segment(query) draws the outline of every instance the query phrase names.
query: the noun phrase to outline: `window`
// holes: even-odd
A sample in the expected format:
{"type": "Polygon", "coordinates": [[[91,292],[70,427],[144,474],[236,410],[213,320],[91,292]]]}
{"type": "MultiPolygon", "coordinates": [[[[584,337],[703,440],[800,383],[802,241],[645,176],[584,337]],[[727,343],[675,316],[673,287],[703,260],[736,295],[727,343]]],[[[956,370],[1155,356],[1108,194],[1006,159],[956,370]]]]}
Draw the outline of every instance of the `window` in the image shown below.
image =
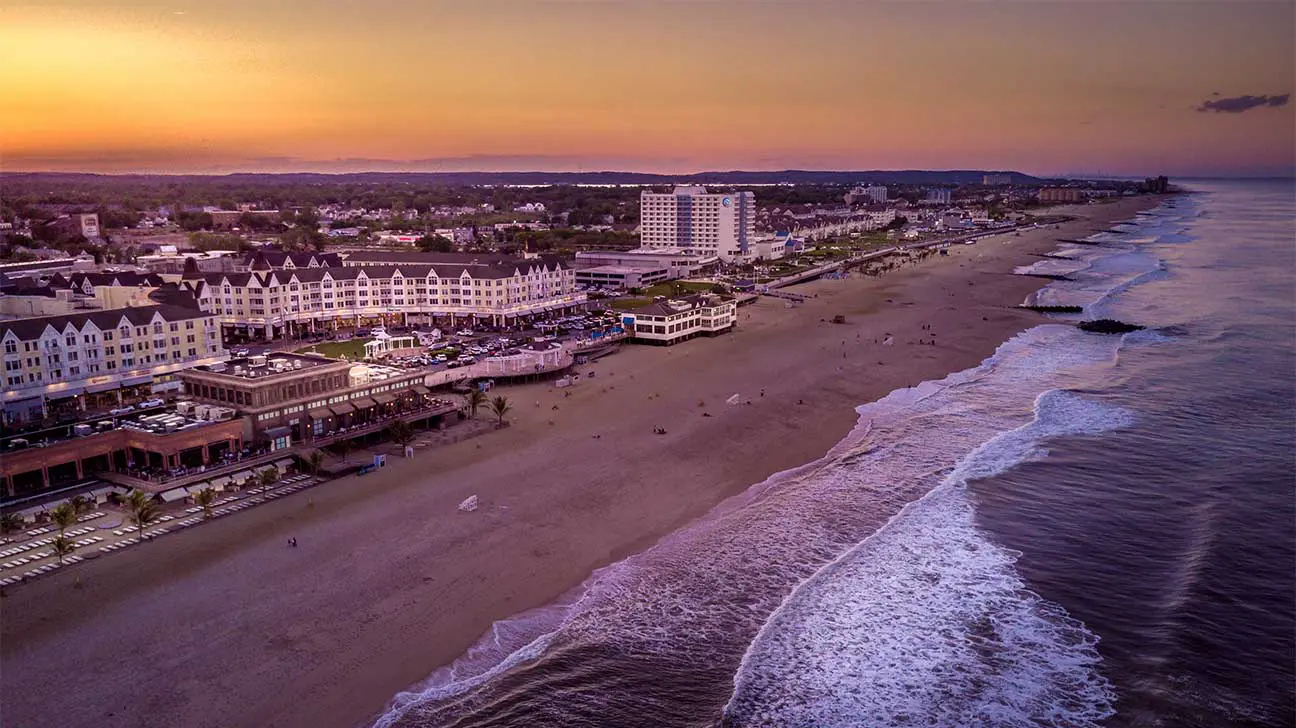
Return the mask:
{"type": "Polygon", "coordinates": [[[17,353],[17,347],[16,342],[12,341],[6,341],[4,346],[5,346],[4,353],[10,354],[17,353]]]}

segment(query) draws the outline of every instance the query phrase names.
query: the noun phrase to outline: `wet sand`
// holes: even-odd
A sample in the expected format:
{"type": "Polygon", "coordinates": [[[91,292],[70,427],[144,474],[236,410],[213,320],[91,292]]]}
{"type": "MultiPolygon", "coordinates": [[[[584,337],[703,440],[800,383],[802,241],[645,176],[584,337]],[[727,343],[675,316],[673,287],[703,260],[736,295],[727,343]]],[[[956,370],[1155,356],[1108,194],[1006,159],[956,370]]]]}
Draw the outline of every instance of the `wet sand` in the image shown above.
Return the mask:
{"type": "Polygon", "coordinates": [[[1008,274],[1056,246],[1055,238],[1083,237],[1154,203],[1137,199],[1077,209],[1082,218],[1063,226],[984,240],[871,279],[819,281],[794,289],[817,297],[794,309],[768,298],[741,309],[737,331],[668,348],[629,346],[588,368],[597,374],[568,391],[537,384],[501,389],[514,405],[511,427],[405,459],[394,457],[380,474],[347,478],[67,570],[11,591],[0,603],[0,724],[7,726],[261,726],[349,728],[372,719],[394,695],[458,656],[497,620],[549,602],[582,582],[594,569],[645,548],[754,482],[819,457],[856,423],[855,406],[891,391],[976,365],[1006,339],[1043,318],[1012,307],[1048,281],[1008,274]],[[481,501],[477,513],[457,513],[456,504],[475,493],[481,501]],[[753,404],[729,406],[723,400],[736,393],[753,404]],[[891,334],[895,345],[874,344],[891,334]],[[840,313],[846,324],[825,322],[840,313]]]}

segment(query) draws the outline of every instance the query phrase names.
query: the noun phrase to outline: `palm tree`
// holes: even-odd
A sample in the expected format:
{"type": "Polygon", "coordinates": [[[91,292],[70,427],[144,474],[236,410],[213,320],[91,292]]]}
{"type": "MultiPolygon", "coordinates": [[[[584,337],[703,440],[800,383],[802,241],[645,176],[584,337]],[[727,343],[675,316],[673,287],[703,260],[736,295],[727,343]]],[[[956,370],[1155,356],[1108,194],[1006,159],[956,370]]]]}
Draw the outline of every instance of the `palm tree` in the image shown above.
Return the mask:
{"type": "Polygon", "coordinates": [[[259,482],[264,487],[270,486],[278,482],[281,477],[277,468],[269,467],[259,473],[259,482]]]}
{"type": "Polygon", "coordinates": [[[505,415],[511,410],[511,406],[506,397],[501,395],[490,400],[490,407],[492,412],[498,419],[497,427],[503,427],[505,423],[505,415]]]}
{"type": "Polygon", "coordinates": [[[488,399],[487,395],[479,389],[473,388],[465,397],[466,403],[470,410],[472,417],[476,417],[479,407],[487,403],[488,399]]]}
{"type": "Polygon", "coordinates": [[[51,545],[58,558],[58,562],[62,564],[65,556],[69,555],[76,549],[76,544],[71,540],[61,534],[52,540],[51,545]]]}
{"type": "Polygon", "coordinates": [[[216,494],[214,489],[209,487],[203,489],[194,495],[194,503],[202,508],[205,520],[213,517],[211,508],[216,494]]]}
{"type": "Polygon", "coordinates": [[[80,513],[91,509],[93,505],[86,497],[78,494],[71,497],[68,502],[70,503],[76,513],[80,513]]]}
{"type": "Polygon", "coordinates": [[[64,535],[65,531],[69,528],[76,525],[77,521],[77,514],[72,504],[68,503],[63,503],[54,509],[50,514],[51,521],[58,528],[60,537],[64,535]]]}
{"type": "Polygon", "coordinates": [[[144,537],[144,529],[156,519],[158,514],[158,509],[156,504],[148,493],[138,490],[132,490],[125,500],[131,520],[133,520],[141,536],[144,537]]]}
{"type": "Polygon", "coordinates": [[[0,532],[7,533],[21,529],[23,526],[23,521],[20,517],[13,513],[4,513],[0,515],[0,532]]]}
{"type": "Polygon", "coordinates": [[[396,420],[387,429],[388,435],[390,439],[402,447],[402,451],[413,441],[415,434],[411,426],[402,420],[396,420]]]}
{"type": "Polygon", "coordinates": [[[323,453],[319,450],[313,450],[307,457],[305,463],[309,471],[313,474],[318,474],[321,468],[324,457],[323,453]]]}
{"type": "Polygon", "coordinates": [[[349,463],[349,455],[353,447],[351,441],[346,439],[341,439],[334,446],[341,456],[344,463],[349,463]]]}

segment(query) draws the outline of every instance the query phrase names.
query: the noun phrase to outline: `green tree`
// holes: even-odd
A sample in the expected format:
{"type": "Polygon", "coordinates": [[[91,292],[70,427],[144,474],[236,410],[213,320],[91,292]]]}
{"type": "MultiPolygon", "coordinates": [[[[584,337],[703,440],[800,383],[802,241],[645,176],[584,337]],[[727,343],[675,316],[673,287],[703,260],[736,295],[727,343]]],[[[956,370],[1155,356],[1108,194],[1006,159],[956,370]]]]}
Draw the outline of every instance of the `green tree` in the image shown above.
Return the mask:
{"type": "Polygon", "coordinates": [[[0,515],[0,532],[4,533],[8,533],[19,530],[23,527],[23,520],[15,514],[6,512],[0,515]]]}
{"type": "Polygon", "coordinates": [[[65,557],[71,554],[76,548],[76,544],[70,539],[61,534],[52,540],[51,545],[58,558],[58,562],[62,564],[65,557]]]}
{"type": "Polygon", "coordinates": [[[420,250],[424,252],[454,252],[454,243],[442,236],[436,235],[425,235],[417,241],[417,245],[420,250]]]}
{"type": "Polygon", "coordinates": [[[54,509],[50,514],[51,521],[58,528],[60,536],[63,536],[67,529],[76,525],[78,516],[74,507],[69,503],[63,503],[54,509]]]}
{"type": "Polygon", "coordinates": [[[135,524],[142,538],[147,538],[143,531],[155,521],[158,515],[158,508],[149,493],[138,490],[134,490],[126,497],[125,502],[130,518],[135,524]]]}
{"type": "Polygon", "coordinates": [[[90,510],[94,505],[84,496],[78,494],[71,497],[68,502],[72,507],[75,513],[81,514],[80,513],[90,510]]]}
{"type": "Polygon", "coordinates": [[[474,386],[465,397],[466,403],[470,410],[471,416],[475,418],[478,412],[479,407],[487,403],[488,399],[487,395],[479,389],[474,386]]]}
{"type": "Polygon", "coordinates": [[[497,427],[503,427],[505,423],[505,416],[511,409],[511,405],[505,396],[500,395],[490,400],[490,406],[492,413],[497,417],[498,421],[497,427]]]}
{"type": "Polygon", "coordinates": [[[387,431],[389,438],[394,442],[401,446],[402,451],[415,439],[415,433],[412,427],[407,423],[402,420],[397,420],[387,427],[387,431]]]}
{"type": "Polygon", "coordinates": [[[305,463],[309,471],[313,474],[318,474],[320,471],[324,457],[324,454],[319,450],[313,450],[307,457],[305,463]]]}
{"type": "Polygon", "coordinates": [[[195,504],[202,508],[205,520],[212,518],[212,503],[214,502],[216,493],[211,487],[203,489],[194,495],[194,500],[195,504]]]}
{"type": "Polygon", "coordinates": [[[267,487],[273,485],[278,482],[280,478],[280,474],[277,468],[269,467],[259,473],[259,482],[263,487],[267,487]]]}

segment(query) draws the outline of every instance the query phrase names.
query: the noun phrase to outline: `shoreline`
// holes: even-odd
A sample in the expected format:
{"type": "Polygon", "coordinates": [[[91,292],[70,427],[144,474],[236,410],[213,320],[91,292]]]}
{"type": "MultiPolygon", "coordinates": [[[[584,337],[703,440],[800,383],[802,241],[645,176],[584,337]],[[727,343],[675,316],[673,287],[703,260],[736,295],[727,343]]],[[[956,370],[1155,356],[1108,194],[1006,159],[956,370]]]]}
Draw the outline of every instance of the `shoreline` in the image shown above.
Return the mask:
{"type": "Polygon", "coordinates": [[[63,725],[132,726],[147,720],[180,725],[353,726],[378,715],[393,697],[457,658],[496,621],[548,603],[582,583],[596,569],[638,552],[773,474],[817,461],[857,423],[854,407],[896,389],[977,365],[1007,338],[1046,319],[1016,306],[1048,280],[1011,274],[1011,269],[1059,246],[1056,237],[1083,236],[1154,205],[1158,198],[1138,198],[1075,209],[1077,218],[1059,227],[995,236],[893,271],[879,279],[821,280],[791,288],[818,296],[794,309],[768,297],[740,310],[736,332],[666,348],[630,346],[586,369],[599,374],[568,391],[538,384],[501,388],[514,406],[511,427],[402,460],[362,480],[350,476],[311,488],[312,508],[304,498],[289,498],[28,584],[3,601],[4,712],[19,725],[56,713],[63,725]],[[482,504],[477,514],[457,514],[457,502],[476,493],[482,504]],[[938,345],[916,345],[921,324],[933,324],[938,345]],[[723,400],[733,392],[753,401],[752,406],[726,406],[723,400]],[[302,546],[289,552],[281,545],[289,535],[300,537],[302,546]],[[872,343],[893,334],[893,347],[872,343]],[[42,677],[61,675],[57,689],[42,677]],[[847,324],[824,323],[840,313],[847,324]]]}

